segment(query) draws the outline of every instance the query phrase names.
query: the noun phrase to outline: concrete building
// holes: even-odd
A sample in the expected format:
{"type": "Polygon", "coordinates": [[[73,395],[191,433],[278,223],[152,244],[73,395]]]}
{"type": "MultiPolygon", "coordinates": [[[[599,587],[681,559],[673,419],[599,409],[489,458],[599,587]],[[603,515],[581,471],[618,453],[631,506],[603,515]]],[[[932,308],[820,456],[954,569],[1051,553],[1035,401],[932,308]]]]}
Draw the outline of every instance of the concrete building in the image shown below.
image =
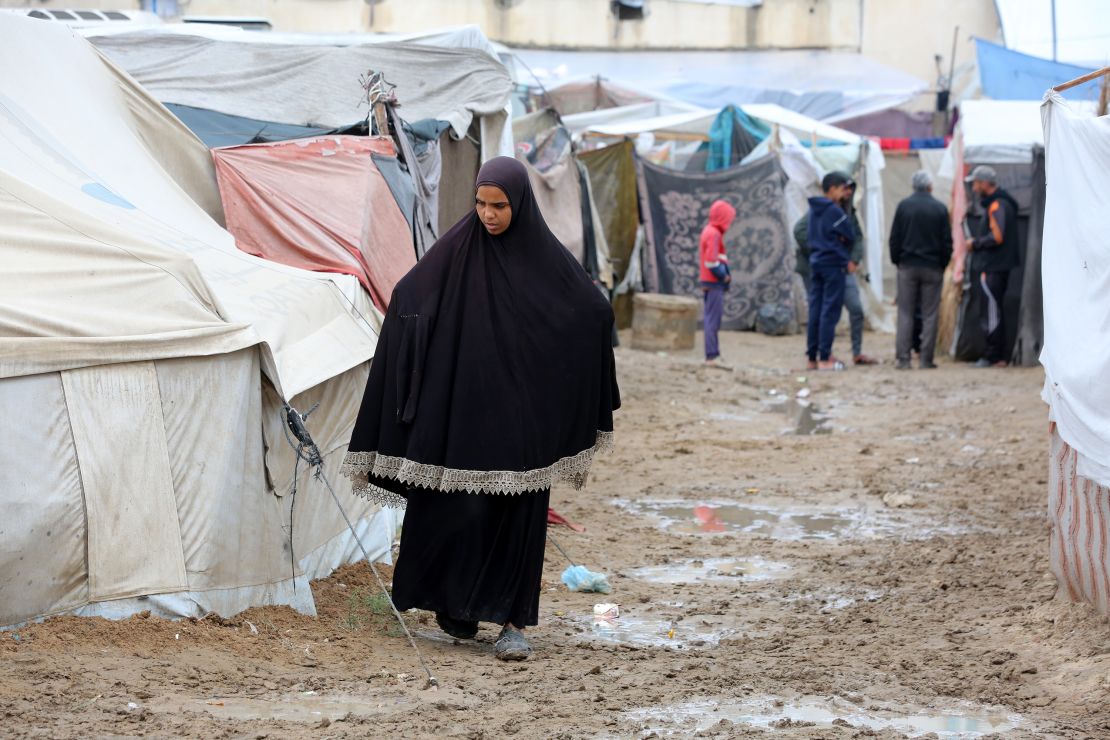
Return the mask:
{"type": "MultiPolygon", "coordinates": [[[[955,41],[957,75],[953,87],[958,92],[971,80],[974,67],[974,36],[1000,41],[1000,26],[994,0],[705,0],[369,0],[35,0],[0,0],[0,7],[72,8],[89,7],[153,10],[163,15],[267,17],[276,31],[325,32],[411,32],[446,26],[472,24],[480,26],[489,38],[510,46],[585,49],[822,49],[859,52],[935,85],[949,70],[955,41]]],[[[931,109],[933,98],[926,94],[908,108],[931,109]]]]}

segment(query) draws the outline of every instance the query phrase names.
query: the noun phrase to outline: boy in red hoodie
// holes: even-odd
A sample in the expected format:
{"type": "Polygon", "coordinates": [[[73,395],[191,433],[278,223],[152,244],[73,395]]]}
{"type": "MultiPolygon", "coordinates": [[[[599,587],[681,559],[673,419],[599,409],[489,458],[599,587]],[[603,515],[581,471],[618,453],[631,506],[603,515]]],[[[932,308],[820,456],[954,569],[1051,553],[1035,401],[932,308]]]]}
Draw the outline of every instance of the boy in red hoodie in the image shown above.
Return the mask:
{"type": "Polygon", "coordinates": [[[736,216],[736,210],[724,200],[715,200],[709,208],[709,223],[700,234],[700,281],[704,296],[704,328],[706,363],[710,365],[717,365],[719,356],[718,334],[723,313],[723,298],[731,279],[727,255],[723,238],[736,216]]]}

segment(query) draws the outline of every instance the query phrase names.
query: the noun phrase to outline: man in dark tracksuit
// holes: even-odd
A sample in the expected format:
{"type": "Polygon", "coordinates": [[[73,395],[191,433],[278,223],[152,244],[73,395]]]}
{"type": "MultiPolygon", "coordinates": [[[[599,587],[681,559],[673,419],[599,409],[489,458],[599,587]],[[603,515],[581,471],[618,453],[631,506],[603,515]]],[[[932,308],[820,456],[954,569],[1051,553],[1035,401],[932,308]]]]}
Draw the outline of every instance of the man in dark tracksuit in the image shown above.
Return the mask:
{"type": "Polygon", "coordinates": [[[832,172],[823,177],[822,186],[825,196],[809,198],[810,210],[806,242],[810,249],[809,323],[807,329],[807,352],[810,368],[824,370],[842,370],[845,366],[832,355],[832,346],[843,305],[846,276],[850,267],[850,247],[857,240],[857,235],[849,217],[838,204],[846,196],[851,180],[844,173],[832,172]]]}
{"type": "Polygon", "coordinates": [[[976,236],[968,241],[967,246],[970,256],[970,275],[980,291],[980,320],[986,339],[987,348],[984,356],[976,363],[976,367],[1006,367],[1005,344],[1006,333],[1003,309],[1003,298],[1008,286],[1010,271],[1018,266],[1020,255],[1017,217],[1018,209],[1016,201],[1005,191],[999,187],[995,170],[984,164],[975,168],[965,181],[972,183],[972,190],[980,199],[985,215],[976,236]]]}
{"type": "Polygon", "coordinates": [[[920,368],[935,369],[934,359],[938,322],[938,313],[942,292],[944,271],[952,256],[952,237],[948,209],[932,195],[932,176],[921,169],[912,176],[913,194],[898,204],[892,225],[889,243],[892,263],[898,268],[897,287],[898,320],[896,340],[897,369],[910,369],[915,333],[915,316],[922,315],[920,368]]]}

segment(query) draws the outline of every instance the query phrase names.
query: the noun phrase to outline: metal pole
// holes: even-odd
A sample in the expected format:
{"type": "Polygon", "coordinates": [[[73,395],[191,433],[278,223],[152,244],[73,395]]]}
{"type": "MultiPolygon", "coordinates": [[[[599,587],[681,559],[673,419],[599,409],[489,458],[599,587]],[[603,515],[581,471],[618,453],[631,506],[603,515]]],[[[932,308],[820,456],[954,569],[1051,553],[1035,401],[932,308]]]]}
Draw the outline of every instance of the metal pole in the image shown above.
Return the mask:
{"type": "Polygon", "coordinates": [[[1057,28],[1056,5],[1056,0],[1051,0],[1051,17],[1052,39],[1052,59],[1055,63],[1058,57],[1057,52],[1057,28]]]}

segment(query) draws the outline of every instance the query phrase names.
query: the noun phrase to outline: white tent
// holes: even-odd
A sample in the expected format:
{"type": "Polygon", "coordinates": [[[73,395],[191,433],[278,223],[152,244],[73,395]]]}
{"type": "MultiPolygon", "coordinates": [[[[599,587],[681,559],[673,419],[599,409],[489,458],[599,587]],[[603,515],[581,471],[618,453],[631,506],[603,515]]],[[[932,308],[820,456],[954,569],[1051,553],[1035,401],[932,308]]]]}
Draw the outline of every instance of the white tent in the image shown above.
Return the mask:
{"type": "Polygon", "coordinates": [[[341,127],[363,120],[368,112],[359,78],[372,70],[384,73],[387,81],[397,86],[402,115],[408,122],[431,118],[450,123],[455,138],[465,137],[473,119],[479,119],[483,159],[513,154],[511,126],[511,78],[490,43],[475,26],[408,36],[357,34],[273,34],[201,24],[167,24],[138,30],[94,28],[83,31],[95,45],[162,102],[192,106],[265,121],[304,126],[341,127]]]}
{"type": "Polygon", "coordinates": [[[1104,614],[1110,614],[1110,484],[1110,392],[1105,381],[1110,369],[1110,345],[1106,318],[1110,311],[1110,252],[1105,233],[1105,215],[1110,209],[1110,117],[1095,117],[1051,92],[1043,105],[1047,189],[1043,230],[1042,273],[1044,320],[1044,345],[1041,358],[1045,371],[1044,400],[1049,404],[1053,430],[1048,491],[1051,532],[1050,561],[1063,593],[1074,600],[1086,600],[1104,614]]]}
{"type": "Polygon", "coordinates": [[[388,556],[395,518],[349,495],[338,473],[375,343],[378,317],[353,277],[320,275],[278,265],[244,254],[202,208],[213,183],[207,149],[167,111],[66,27],[0,14],[0,207],[0,405],[13,421],[0,456],[0,626],[64,611],[118,616],[146,608],[170,615],[232,614],[252,605],[283,603],[311,613],[314,608],[307,582],[356,557],[357,548],[326,492],[302,470],[292,537],[288,529],[293,460],[277,415],[285,398],[301,409],[322,401],[310,424],[326,460],[325,466],[374,555],[388,556]]]}

